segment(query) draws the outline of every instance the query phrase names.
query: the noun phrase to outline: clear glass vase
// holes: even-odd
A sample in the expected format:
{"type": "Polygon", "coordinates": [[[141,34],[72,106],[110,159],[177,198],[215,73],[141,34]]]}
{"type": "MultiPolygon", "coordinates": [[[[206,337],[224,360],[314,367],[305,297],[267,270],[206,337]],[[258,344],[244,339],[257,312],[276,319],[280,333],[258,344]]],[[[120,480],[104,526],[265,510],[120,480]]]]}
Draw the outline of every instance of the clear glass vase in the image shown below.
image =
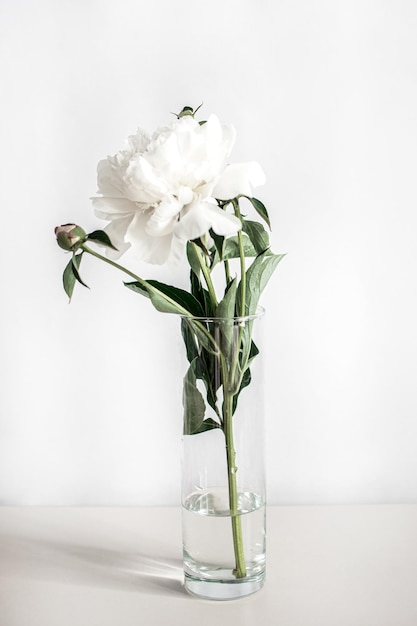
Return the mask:
{"type": "Polygon", "coordinates": [[[265,311],[259,310],[256,315],[241,318],[182,318],[182,329],[189,365],[184,381],[183,397],[184,421],[182,472],[182,516],[185,587],[191,594],[210,599],[222,600],[239,598],[255,592],[262,587],[265,576],[265,482],[264,459],[264,420],[261,364],[260,319],[265,311]]]}

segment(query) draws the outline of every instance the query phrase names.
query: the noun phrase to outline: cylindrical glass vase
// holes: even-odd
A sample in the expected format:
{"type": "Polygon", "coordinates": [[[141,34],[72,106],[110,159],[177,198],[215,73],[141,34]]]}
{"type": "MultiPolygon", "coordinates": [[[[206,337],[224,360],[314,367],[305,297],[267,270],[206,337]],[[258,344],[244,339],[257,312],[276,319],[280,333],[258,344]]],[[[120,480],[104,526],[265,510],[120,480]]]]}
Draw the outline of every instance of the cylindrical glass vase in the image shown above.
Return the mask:
{"type": "Polygon", "coordinates": [[[183,397],[184,413],[184,425],[182,471],[182,516],[185,589],[198,597],[220,600],[235,599],[258,591],[263,586],[265,575],[265,511],[264,420],[261,365],[262,357],[260,338],[262,310],[258,310],[256,315],[231,318],[182,318],[182,329],[189,365],[184,381],[183,397]]]}

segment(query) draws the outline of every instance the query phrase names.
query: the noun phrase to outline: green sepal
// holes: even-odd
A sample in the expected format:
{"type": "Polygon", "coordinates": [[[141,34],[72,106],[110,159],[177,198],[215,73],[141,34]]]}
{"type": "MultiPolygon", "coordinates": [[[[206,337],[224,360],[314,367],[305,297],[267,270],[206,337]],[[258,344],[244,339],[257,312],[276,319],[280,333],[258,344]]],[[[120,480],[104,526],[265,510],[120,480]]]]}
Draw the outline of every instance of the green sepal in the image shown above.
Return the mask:
{"type": "Polygon", "coordinates": [[[101,230],[97,230],[87,235],[88,240],[112,249],[118,252],[118,250],[112,243],[109,237],[105,231],[101,230]]]}

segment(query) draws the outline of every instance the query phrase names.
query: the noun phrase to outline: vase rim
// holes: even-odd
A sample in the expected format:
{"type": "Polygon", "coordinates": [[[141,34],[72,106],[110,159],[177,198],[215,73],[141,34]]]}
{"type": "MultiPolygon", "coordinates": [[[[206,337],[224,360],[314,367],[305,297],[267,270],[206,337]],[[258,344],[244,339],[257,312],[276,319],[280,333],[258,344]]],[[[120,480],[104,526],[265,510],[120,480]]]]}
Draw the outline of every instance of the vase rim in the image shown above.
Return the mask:
{"type": "Polygon", "coordinates": [[[219,316],[201,316],[185,315],[181,315],[181,318],[185,320],[193,320],[209,322],[217,322],[232,321],[235,323],[240,323],[250,321],[261,318],[266,312],[264,307],[258,306],[255,313],[250,315],[242,316],[225,317],[219,316]]]}

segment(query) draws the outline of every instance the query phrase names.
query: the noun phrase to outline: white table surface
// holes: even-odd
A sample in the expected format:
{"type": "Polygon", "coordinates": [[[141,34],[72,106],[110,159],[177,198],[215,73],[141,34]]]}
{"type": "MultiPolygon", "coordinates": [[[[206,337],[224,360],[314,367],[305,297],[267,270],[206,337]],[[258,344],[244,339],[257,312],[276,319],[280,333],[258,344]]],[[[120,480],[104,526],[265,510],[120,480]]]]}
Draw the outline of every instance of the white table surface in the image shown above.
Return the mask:
{"type": "Polygon", "coordinates": [[[180,511],[176,508],[0,507],[0,626],[223,626],[417,626],[417,505],[359,506],[314,506],[272,507],[268,509],[267,543],[268,551],[267,581],[262,591],[241,600],[222,602],[205,601],[191,597],[182,588],[182,577],[180,511]]]}

